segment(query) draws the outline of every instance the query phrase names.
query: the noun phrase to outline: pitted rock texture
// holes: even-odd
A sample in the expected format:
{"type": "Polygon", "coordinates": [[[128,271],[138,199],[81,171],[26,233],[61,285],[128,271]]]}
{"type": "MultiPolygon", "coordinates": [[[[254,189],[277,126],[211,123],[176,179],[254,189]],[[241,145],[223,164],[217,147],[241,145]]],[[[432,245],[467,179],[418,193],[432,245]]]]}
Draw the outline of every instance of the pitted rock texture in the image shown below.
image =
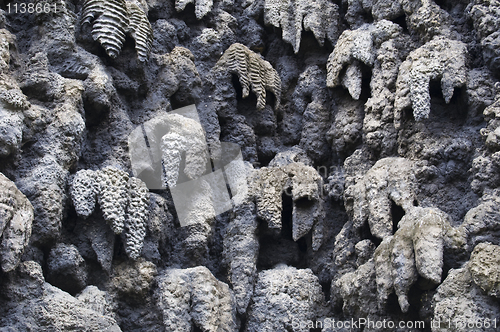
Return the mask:
{"type": "MultiPolygon", "coordinates": [[[[498,251],[500,231],[500,138],[499,3],[495,0],[214,0],[36,0],[22,13],[22,1],[0,1],[0,172],[7,177],[0,189],[0,330],[101,331],[315,331],[328,317],[340,321],[363,318],[373,321],[426,321],[426,330],[440,331],[430,322],[498,316],[498,251]],[[215,208],[214,187],[227,193],[225,208],[215,208]],[[197,191],[184,190],[189,183],[198,183],[197,191]]],[[[441,330],[462,330],[443,324],[441,330]]]]}
{"type": "Polygon", "coordinates": [[[403,158],[386,158],[378,161],[364,176],[359,182],[354,185],[347,187],[344,198],[346,209],[352,216],[356,228],[362,227],[367,221],[373,235],[381,239],[393,234],[393,220],[390,212],[393,205],[397,205],[408,213],[416,199],[416,179],[414,173],[414,163],[403,158]]]}
{"type": "MultiPolygon", "coordinates": [[[[497,301],[495,288],[498,282],[498,266],[495,262],[496,258],[493,255],[498,251],[498,247],[490,244],[479,244],[474,250],[470,261],[465,264],[462,268],[450,271],[449,275],[437,289],[437,291],[433,298],[434,314],[434,320],[442,322],[433,328],[432,331],[452,331],[458,328],[465,328],[462,324],[469,319],[476,320],[484,320],[484,317],[493,317],[500,312],[497,301]],[[453,321],[453,325],[448,326],[443,322],[453,321]],[[484,276],[488,272],[492,274],[484,276]]],[[[478,331],[486,331],[492,328],[485,326],[479,326],[475,328],[478,331]]]]}
{"type": "Polygon", "coordinates": [[[32,228],[32,224],[34,217],[33,207],[24,194],[20,192],[16,185],[1,173],[0,174],[0,264],[4,272],[9,272],[15,269],[21,261],[21,257],[30,240],[32,228]]]}
{"type": "Polygon", "coordinates": [[[280,265],[273,269],[265,271],[259,273],[254,292],[253,302],[249,310],[249,319],[245,331],[251,332],[275,330],[280,331],[304,331],[302,327],[297,327],[296,317],[302,317],[301,320],[305,322],[314,320],[321,315],[324,302],[321,286],[311,270],[307,269],[297,269],[283,265],[280,265]]]}
{"type": "Polygon", "coordinates": [[[321,198],[323,185],[322,180],[316,170],[301,163],[291,163],[280,167],[263,168],[254,172],[250,185],[253,197],[255,197],[257,212],[257,216],[266,221],[269,228],[281,229],[282,195],[283,193],[291,197],[294,202],[292,216],[293,220],[292,233],[292,237],[295,242],[312,230],[312,245],[315,251],[321,246],[322,240],[322,211],[321,198]]]}
{"type": "Polygon", "coordinates": [[[78,171],[72,180],[70,192],[73,204],[78,215],[87,218],[95,211],[96,201],[98,202],[104,218],[108,223],[115,234],[123,234],[126,253],[131,259],[137,259],[141,254],[146,230],[146,226],[149,210],[149,191],[145,183],[137,178],[131,177],[123,171],[113,167],[107,167],[99,171],[85,170],[78,171]]]}
{"type": "MultiPolygon", "coordinates": [[[[455,239],[446,239],[455,235],[451,230],[450,217],[438,209],[413,207],[407,213],[399,222],[398,229],[393,236],[386,237],[377,248],[374,254],[378,297],[380,308],[384,307],[390,294],[394,290],[397,296],[402,312],[408,312],[409,308],[408,296],[411,286],[417,281],[418,275],[434,284],[440,284],[442,275],[445,243],[455,239]]],[[[461,243],[465,246],[465,240],[461,243]]]]}
{"type": "Polygon", "coordinates": [[[428,117],[431,110],[430,103],[429,85],[431,80],[438,80],[441,84],[442,93],[446,103],[450,102],[454,93],[454,89],[465,85],[467,76],[466,59],[467,50],[465,44],[459,41],[450,40],[445,37],[436,37],[420,48],[410,53],[406,61],[401,65],[398,76],[395,106],[395,111],[396,127],[400,125],[399,121],[401,117],[400,113],[404,108],[412,106],[413,112],[413,117],[418,121],[428,117]]]}
{"type": "Polygon", "coordinates": [[[236,331],[236,320],[233,294],[228,285],[216,279],[206,267],[198,267],[189,269],[174,269],[165,271],[165,274],[160,276],[158,281],[159,287],[157,291],[158,305],[163,311],[163,319],[166,330],[178,330],[176,329],[189,330],[195,326],[205,331],[215,332],[220,331],[236,331]]]}
{"type": "Polygon", "coordinates": [[[283,40],[291,44],[295,53],[299,52],[301,40],[302,30],[311,31],[320,45],[323,46],[325,38],[333,42],[337,36],[339,21],[339,9],[337,5],[324,0],[311,2],[305,1],[279,0],[264,0],[264,20],[266,24],[271,25],[277,28],[281,28],[283,32],[282,36],[283,40]]]}
{"type": "Polygon", "coordinates": [[[266,90],[270,90],[274,94],[276,99],[275,108],[279,106],[281,97],[281,79],[276,71],[269,62],[265,60],[242,44],[236,43],[229,47],[217,63],[217,70],[226,70],[231,73],[237,74],[241,85],[243,89],[243,98],[248,97],[250,90],[257,95],[257,109],[261,110],[265,107],[266,99],[266,90]]]}

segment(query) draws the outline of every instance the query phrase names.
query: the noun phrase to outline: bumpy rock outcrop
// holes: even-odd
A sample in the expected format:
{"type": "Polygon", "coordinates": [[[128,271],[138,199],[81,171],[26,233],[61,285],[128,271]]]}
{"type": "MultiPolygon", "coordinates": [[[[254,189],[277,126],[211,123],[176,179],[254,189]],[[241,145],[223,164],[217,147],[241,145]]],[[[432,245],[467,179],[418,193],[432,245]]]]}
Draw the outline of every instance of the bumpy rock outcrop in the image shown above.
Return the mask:
{"type": "Polygon", "coordinates": [[[291,44],[295,53],[299,52],[301,40],[302,28],[306,31],[312,31],[319,44],[323,46],[325,37],[333,43],[337,36],[339,21],[339,9],[337,5],[325,0],[321,0],[312,2],[306,1],[278,0],[265,0],[264,5],[264,22],[277,28],[281,28],[283,32],[282,35],[283,40],[291,44]]]}
{"type": "Polygon", "coordinates": [[[396,204],[408,213],[413,205],[416,198],[416,179],[414,173],[414,163],[404,158],[386,158],[380,160],[365,174],[363,178],[354,185],[347,187],[345,193],[344,200],[346,208],[352,219],[356,228],[360,228],[367,222],[373,235],[382,239],[393,234],[393,222],[391,212],[391,204],[396,204]]]}
{"type": "Polygon", "coordinates": [[[149,201],[149,191],[145,184],[140,179],[134,178],[130,178],[128,182],[129,198],[127,209],[128,218],[126,223],[125,242],[125,248],[128,256],[133,259],[138,258],[141,254],[144,240],[146,233],[146,223],[148,217],[149,201]]]}
{"type": "Polygon", "coordinates": [[[213,4],[213,0],[176,0],[175,3],[175,9],[179,12],[184,10],[187,4],[192,3],[195,5],[195,14],[197,19],[199,20],[201,19],[212,10],[213,4]]]}
{"type": "Polygon", "coordinates": [[[2,90],[0,93],[0,157],[6,157],[14,153],[18,152],[22,142],[23,132],[23,122],[25,118],[24,111],[28,110],[31,106],[26,97],[20,89],[16,81],[9,75],[8,71],[10,64],[11,57],[10,52],[15,49],[15,37],[8,30],[2,29],[0,31],[0,77],[5,78],[0,81],[0,86],[2,90]]]}
{"type": "Polygon", "coordinates": [[[75,294],[84,289],[87,284],[87,279],[88,277],[86,263],[74,245],[70,245],[59,243],[50,251],[47,263],[48,270],[47,277],[48,282],[57,287],[72,294],[75,294]]]}
{"type": "Polygon", "coordinates": [[[280,265],[273,269],[260,272],[256,284],[253,298],[253,302],[250,306],[247,325],[245,331],[250,332],[279,331],[304,331],[303,327],[297,327],[299,322],[304,322],[313,321],[322,315],[324,300],[320,285],[317,278],[310,269],[298,269],[284,265],[280,265]]]}
{"type": "Polygon", "coordinates": [[[377,312],[377,297],[375,266],[373,259],[371,259],[367,262],[359,266],[355,271],[347,273],[332,283],[332,289],[335,288],[335,292],[338,292],[343,302],[342,310],[347,315],[351,317],[369,317],[377,312]]]}
{"type": "Polygon", "coordinates": [[[34,215],[33,207],[24,194],[20,192],[16,185],[0,172],[0,264],[4,272],[8,272],[14,270],[20,262],[23,253],[29,242],[31,234],[34,215]]]}
{"type": "Polygon", "coordinates": [[[500,69],[500,54],[498,50],[500,43],[500,35],[499,31],[500,27],[500,5],[498,1],[490,0],[476,0],[471,3],[471,7],[468,14],[472,19],[483,49],[483,55],[488,66],[492,70],[498,73],[500,69]]]}
{"type": "Polygon", "coordinates": [[[179,178],[182,155],[184,152],[186,157],[185,166],[182,171],[189,179],[193,180],[199,178],[207,169],[207,165],[209,156],[205,139],[205,135],[200,123],[194,120],[190,119],[178,114],[171,114],[155,120],[159,123],[165,123],[169,128],[169,132],[161,137],[162,160],[165,169],[164,182],[165,187],[175,187],[179,178]]]}
{"type": "Polygon", "coordinates": [[[141,253],[146,230],[146,225],[148,217],[149,199],[149,191],[144,183],[139,179],[131,177],[123,171],[113,167],[107,167],[99,171],[83,170],[79,171],[74,177],[71,186],[71,197],[77,213],[85,218],[89,216],[93,213],[97,199],[104,217],[115,234],[123,234],[125,238],[125,250],[130,258],[135,259],[139,257],[141,253]]]}
{"type": "Polygon", "coordinates": [[[454,331],[466,329],[469,322],[482,322],[482,325],[474,325],[474,331],[488,331],[495,327],[499,322],[492,322],[500,314],[497,299],[489,295],[497,295],[498,281],[498,253],[499,247],[489,244],[479,244],[474,250],[470,261],[460,269],[450,270],[448,276],[438,288],[436,293],[433,298],[435,326],[431,327],[433,332],[442,331],[454,331]]]}
{"type": "Polygon", "coordinates": [[[109,314],[112,308],[106,300],[105,293],[91,286],[85,290],[79,297],[74,297],[45,282],[41,266],[33,261],[28,261],[21,264],[15,274],[10,277],[10,282],[7,286],[2,284],[2,296],[5,313],[0,316],[0,327],[22,331],[47,329],[62,331],[74,329],[85,331],[101,331],[120,332],[121,330],[114,318],[109,314]],[[89,293],[92,294],[89,300],[89,293]]]}
{"type": "Polygon", "coordinates": [[[439,36],[433,39],[418,49],[411,52],[406,61],[400,66],[397,84],[396,96],[394,109],[395,113],[394,116],[396,129],[401,126],[401,112],[408,107],[412,107],[414,119],[418,121],[428,117],[430,112],[430,99],[429,86],[431,80],[439,80],[441,83],[442,93],[446,103],[450,102],[454,93],[454,89],[465,85],[467,76],[467,62],[466,58],[467,50],[466,45],[462,42],[439,36]]]}
{"type": "Polygon", "coordinates": [[[73,204],[78,215],[85,218],[89,216],[94,212],[97,196],[96,179],[97,173],[91,170],[81,170],[75,174],[71,184],[70,193],[73,204]]]}
{"type": "Polygon", "coordinates": [[[107,167],[98,172],[95,182],[96,189],[98,194],[97,198],[105,219],[107,220],[115,234],[119,234],[123,232],[126,220],[126,211],[128,200],[128,191],[127,184],[129,177],[127,173],[119,169],[112,167],[107,167]]]}
{"type": "Polygon", "coordinates": [[[136,4],[132,2],[124,0],[113,0],[109,1],[95,0],[86,0],[83,6],[82,20],[83,24],[92,24],[92,37],[102,45],[110,57],[115,58],[119,55],[127,34],[129,32],[136,42],[136,48],[138,55],[139,61],[146,61],[152,46],[153,36],[152,28],[146,15],[143,10],[136,4]]]}
{"type": "Polygon", "coordinates": [[[158,288],[156,294],[158,305],[163,312],[163,322],[166,330],[190,330],[195,326],[204,331],[216,332],[221,331],[228,332],[237,330],[236,324],[234,296],[228,285],[216,279],[206,267],[196,267],[188,269],[170,269],[158,277],[158,288]]]}
{"type": "Polygon", "coordinates": [[[239,81],[243,89],[243,99],[249,96],[250,88],[257,97],[257,109],[261,110],[265,108],[266,100],[266,90],[270,91],[275,95],[276,101],[275,108],[279,107],[281,96],[281,79],[276,71],[269,62],[265,60],[259,55],[255,53],[242,44],[235,43],[227,49],[217,63],[216,70],[225,71],[238,75],[239,81]]]}
{"type": "Polygon", "coordinates": [[[377,47],[385,41],[396,37],[401,33],[402,29],[398,25],[386,20],[383,20],[374,24],[366,24],[355,30],[347,30],[342,33],[338,40],[334,50],[329,56],[327,66],[327,86],[332,88],[341,84],[348,89],[351,96],[355,99],[359,99],[361,93],[362,77],[361,65],[360,62],[368,66],[373,67],[377,47]],[[345,65],[348,65],[343,78],[339,77],[341,72],[345,65]]]}
{"type": "Polygon", "coordinates": [[[454,233],[451,228],[449,216],[438,209],[428,208],[412,207],[399,222],[398,229],[393,236],[386,237],[375,251],[374,258],[376,272],[377,290],[380,309],[384,307],[393,289],[397,296],[402,312],[409,312],[408,293],[411,287],[416,281],[419,275],[434,284],[439,284],[441,280],[445,243],[454,242],[461,242],[465,246],[465,239],[454,233]]]}
{"type": "Polygon", "coordinates": [[[331,104],[327,88],[325,82],[325,74],[319,66],[309,66],[299,77],[296,87],[292,96],[293,106],[298,114],[302,114],[302,130],[300,134],[300,146],[313,161],[320,162],[323,155],[328,154],[329,148],[325,137],[329,127],[331,111],[331,104]]]}
{"type": "Polygon", "coordinates": [[[152,262],[148,262],[141,258],[135,261],[130,261],[124,262],[115,266],[114,267],[113,275],[111,281],[111,288],[117,295],[130,301],[142,302],[146,300],[151,289],[151,287],[157,274],[157,268],[152,262]]]}
{"type": "Polygon", "coordinates": [[[500,196],[493,194],[491,195],[486,195],[480,200],[480,204],[468,211],[464,218],[463,226],[467,238],[467,242],[469,251],[473,249],[478,244],[486,241],[496,245],[500,245],[499,237],[500,233],[500,196]]]}
{"type": "MultiPolygon", "coordinates": [[[[487,128],[481,129],[481,134],[485,139],[485,143],[488,148],[492,151],[500,151],[500,89],[499,89],[495,102],[484,109],[483,113],[484,117],[488,120],[488,124],[487,128]]],[[[500,84],[498,87],[500,88],[500,84]]]]}
{"type": "Polygon", "coordinates": [[[235,298],[237,311],[240,313],[246,312],[248,306],[252,296],[257,272],[257,261],[259,249],[259,240],[257,234],[258,221],[256,216],[255,203],[251,202],[251,197],[249,197],[248,179],[253,169],[250,165],[246,165],[241,161],[233,160],[225,169],[229,182],[237,185],[231,187],[233,195],[233,199],[234,208],[230,217],[230,223],[227,225],[223,235],[223,256],[228,266],[229,274],[229,280],[232,286],[235,298]]]}
{"type": "Polygon", "coordinates": [[[500,298],[500,246],[489,244],[491,243],[482,243],[477,245],[472,253],[468,266],[472,276],[474,283],[490,296],[500,298]]]}
{"type": "Polygon", "coordinates": [[[292,236],[295,242],[312,230],[313,246],[313,250],[318,250],[322,242],[322,207],[321,203],[322,187],[322,179],[315,169],[300,163],[291,163],[281,167],[263,167],[253,173],[250,186],[252,194],[255,198],[258,216],[267,222],[269,228],[276,229],[281,229],[282,194],[284,193],[292,197],[294,202],[293,209],[293,217],[292,236]]]}

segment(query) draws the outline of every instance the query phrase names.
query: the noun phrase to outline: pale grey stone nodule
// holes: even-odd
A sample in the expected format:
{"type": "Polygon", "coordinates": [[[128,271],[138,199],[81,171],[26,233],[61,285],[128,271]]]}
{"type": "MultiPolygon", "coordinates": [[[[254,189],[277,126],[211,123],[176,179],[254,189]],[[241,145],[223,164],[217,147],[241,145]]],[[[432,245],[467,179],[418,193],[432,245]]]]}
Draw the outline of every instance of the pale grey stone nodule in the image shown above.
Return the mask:
{"type": "Polygon", "coordinates": [[[292,222],[292,237],[295,242],[312,230],[312,246],[314,251],[318,250],[322,242],[322,224],[323,212],[321,199],[323,183],[322,179],[317,170],[312,167],[299,162],[293,162],[281,167],[263,167],[253,172],[250,182],[250,186],[251,196],[255,199],[257,210],[257,215],[267,222],[269,228],[282,229],[281,215],[282,209],[282,194],[284,193],[292,197],[293,201],[292,222]]]}
{"type": "Polygon", "coordinates": [[[264,109],[266,104],[266,90],[271,91],[276,97],[275,109],[280,105],[281,93],[281,79],[277,72],[268,61],[264,60],[260,55],[252,51],[244,45],[238,43],[234,43],[227,49],[219,60],[214,68],[218,71],[226,71],[238,75],[239,81],[243,89],[243,98],[249,97],[250,89],[257,97],[257,109],[260,110],[264,109]]]}
{"type": "Polygon", "coordinates": [[[390,295],[394,289],[397,296],[400,307],[403,312],[408,312],[410,306],[408,296],[410,289],[420,276],[436,285],[441,283],[443,264],[443,258],[446,239],[451,234],[450,216],[436,208],[411,207],[399,222],[398,229],[393,236],[386,237],[378,247],[373,255],[375,264],[378,300],[380,309],[384,308],[390,295]]]}
{"type": "Polygon", "coordinates": [[[475,247],[470,260],[462,268],[450,270],[448,276],[438,288],[433,298],[434,320],[444,322],[439,326],[432,326],[432,332],[442,331],[449,332],[466,329],[468,323],[474,324],[474,331],[482,332],[491,331],[497,327],[500,310],[497,299],[498,295],[499,274],[498,257],[500,247],[487,243],[481,243],[475,247]],[[482,323],[489,319],[489,326],[482,323]]]}
{"type": "Polygon", "coordinates": [[[211,11],[212,11],[213,4],[213,0],[175,0],[175,8],[177,12],[180,12],[184,10],[187,4],[192,3],[195,5],[195,14],[197,19],[200,20],[211,11]]]}
{"type": "Polygon", "coordinates": [[[401,122],[402,112],[405,108],[412,107],[415,121],[420,121],[428,118],[431,110],[431,99],[429,90],[430,80],[439,80],[441,84],[442,93],[446,103],[450,102],[453,96],[455,88],[460,88],[466,84],[467,74],[467,47],[465,43],[442,36],[437,36],[421,47],[411,52],[405,61],[401,64],[396,85],[396,96],[394,104],[394,122],[396,128],[401,128],[401,122]]]}
{"type": "Polygon", "coordinates": [[[397,37],[402,33],[402,28],[396,24],[386,20],[382,20],[373,24],[365,24],[355,30],[345,30],[340,36],[335,45],[334,51],[330,54],[327,64],[327,86],[333,88],[341,84],[348,90],[353,99],[358,100],[361,94],[362,76],[360,65],[363,64],[372,68],[375,61],[376,51],[383,42],[397,37]],[[347,67],[344,76],[340,77],[341,72],[346,65],[347,67]]]}
{"type": "Polygon", "coordinates": [[[237,330],[237,325],[234,295],[228,285],[216,279],[206,267],[201,266],[187,269],[168,269],[157,278],[158,287],[156,293],[157,303],[163,315],[163,323],[166,331],[190,331],[195,325],[203,331],[214,332],[231,332],[237,330]]]}
{"type": "Polygon", "coordinates": [[[320,45],[323,46],[325,38],[329,40],[333,43],[338,34],[339,16],[339,6],[326,0],[312,1],[307,1],[299,0],[295,1],[289,0],[265,0],[264,5],[264,22],[277,28],[281,28],[283,32],[282,35],[283,40],[292,45],[294,53],[298,53],[300,48],[302,31],[311,31],[320,45]]]}
{"type": "Polygon", "coordinates": [[[116,58],[121,51],[127,33],[131,34],[135,41],[139,60],[143,62],[147,60],[150,51],[152,46],[153,36],[153,32],[151,26],[147,17],[143,10],[136,4],[132,2],[124,0],[112,0],[108,1],[98,0],[86,0],[83,5],[82,20],[83,24],[90,24],[92,27],[92,37],[102,45],[110,58],[116,58]]]}
{"type": "Polygon", "coordinates": [[[284,331],[288,331],[301,332],[306,330],[295,327],[293,321],[297,319],[304,321],[314,320],[321,316],[324,297],[317,276],[314,275],[310,269],[298,269],[284,265],[279,265],[273,269],[260,272],[255,287],[252,303],[249,308],[247,325],[244,331],[249,332],[284,331]]]}
{"type": "Polygon", "coordinates": [[[0,172],[0,264],[4,272],[9,272],[14,270],[19,264],[23,253],[29,242],[32,229],[32,224],[34,217],[34,208],[26,197],[16,186],[16,185],[0,172]]]}
{"type": "Polygon", "coordinates": [[[414,163],[408,159],[391,157],[379,160],[357,183],[346,188],[344,196],[344,200],[347,212],[351,215],[355,227],[360,229],[367,221],[372,234],[376,237],[382,239],[393,234],[393,222],[391,212],[391,204],[397,204],[407,213],[416,199],[416,186],[417,182],[414,172],[414,163]]]}
{"type": "MultiPolygon", "coordinates": [[[[81,170],[76,173],[70,187],[71,198],[77,214],[85,218],[89,217],[94,211],[97,199],[104,218],[108,223],[115,234],[122,234],[125,238],[125,249],[128,256],[133,259],[137,259],[141,253],[146,230],[146,225],[149,213],[149,191],[146,185],[142,180],[132,177],[122,170],[109,166],[101,170],[96,171],[88,170],[81,170]]],[[[104,257],[99,257],[99,261],[106,266],[104,257]]]]}

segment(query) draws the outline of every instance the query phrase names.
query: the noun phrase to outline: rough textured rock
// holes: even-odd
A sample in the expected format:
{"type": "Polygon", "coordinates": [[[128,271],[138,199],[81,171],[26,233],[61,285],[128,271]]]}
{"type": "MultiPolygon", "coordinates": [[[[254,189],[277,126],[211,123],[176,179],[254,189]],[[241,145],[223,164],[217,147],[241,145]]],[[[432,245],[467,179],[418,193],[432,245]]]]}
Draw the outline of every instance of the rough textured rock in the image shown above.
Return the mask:
{"type": "Polygon", "coordinates": [[[429,85],[431,80],[437,80],[441,82],[442,93],[446,103],[449,103],[453,96],[455,88],[463,87],[466,83],[467,74],[466,45],[462,42],[448,39],[445,37],[436,37],[418,49],[410,53],[407,59],[401,66],[399,70],[395,103],[395,124],[397,128],[400,126],[401,112],[408,107],[412,107],[414,119],[418,121],[428,117],[431,110],[430,102],[429,85]]]}
{"type": "Polygon", "coordinates": [[[11,276],[12,281],[8,286],[2,285],[2,298],[7,307],[3,308],[7,312],[0,317],[0,327],[3,328],[24,331],[45,329],[63,331],[67,330],[98,331],[110,331],[117,332],[121,331],[114,318],[106,314],[109,310],[109,305],[103,297],[94,299],[102,309],[97,312],[98,307],[81,298],[76,298],[45,282],[40,265],[30,260],[21,264],[15,274],[11,276]]]}
{"type": "Polygon", "coordinates": [[[115,58],[119,55],[128,32],[135,40],[139,61],[145,61],[152,46],[153,32],[150,24],[144,11],[135,3],[123,0],[101,1],[103,0],[86,0],[83,6],[82,23],[92,24],[92,37],[102,45],[110,57],[115,58]]]}
{"type": "Polygon", "coordinates": [[[412,208],[416,197],[415,189],[416,185],[416,181],[414,173],[414,166],[411,161],[401,158],[385,158],[377,162],[364,176],[359,182],[352,186],[347,187],[345,193],[344,200],[347,211],[351,214],[354,226],[358,228],[363,226],[367,222],[373,235],[381,239],[393,234],[393,222],[391,212],[391,205],[397,205],[407,212],[412,208]]]}
{"type": "Polygon", "coordinates": [[[355,317],[364,317],[372,315],[377,312],[377,286],[375,282],[375,264],[372,258],[369,261],[359,267],[356,271],[344,274],[343,276],[332,283],[332,287],[336,287],[343,301],[343,305],[342,309],[348,316],[355,317]]]}
{"type": "MultiPolygon", "coordinates": [[[[320,322],[365,318],[375,321],[426,321],[426,328],[441,315],[442,329],[459,331],[467,328],[445,326],[447,317],[494,317],[498,312],[496,267],[499,236],[500,143],[499,138],[498,1],[488,0],[319,0],[315,1],[275,0],[182,0],[172,1],[150,0],[36,0],[32,12],[19,13],[21,2],[0,1],[0,170],[33,205],[32,236],[20,231],[15,251],[8,248],[9,262],[0,274],[0,330],[80,330],[167,331],[183,329],[171,323],[178,320],[188,330],[265,331],[267,324],[276,330],[316,331],[320,322]],[[291,298],[307,290],[313,300],[291,298]],[[187,184],[198,183],[197,190],[185,191],[187,184]],[[36,5],[57,10],[36,11],[36,5]],[[227,192],[226,196],[214,195],[214,190],[227,192]]],[[[4,248],[15,201],[2,199],[0,247],[4,248]]]]}
{"type": "Polygon", "coordinates": [[[376,273],[378,299],[380,307],[384,307],[393,288],[398,298],[399,304],[403,312],[408,312],[409,308],[408,295],[410,289],[419,276],[435,284],[440,284],[442,273],[445,242],[460,241],[465,245],[465,239],[448,239],[456,234],[451,231],[450,218],[439,209],[412,207],[398,223],[398,229],[393,236],[386,237],[375,251],[374,258],[376,273]]]}
{"type": "Polygon", "coordinates": [[[122,263],[114,267],[114,272],[111,281],[111,287],[119,296],[128,299],[126,300],[144,301],[151,289],[152,284],[157,274],[157,268],[153,263],[140,259],[135,261],[122,263]]]}
{"type": "Polygon", "coordinates": [[[310,66],[300,75],[294,92],[292,96],[293,104],[296,112],[303,115],[301,135],[299,146],[305,151],[310,158],[319,163],[329,151],[328,143],[325,137],[329,128],[328,125],[330,119],[331,109],[331,103],[325,83],[324,72],[317,66],[310,66]]]}
{"type": "Polygon", "coordinates": [[[291,44],[295,53],[299,52],[301,40],[302,30],[311,31],[320,45],[323,46],[325,37],[333,43],[337,36],[339,21],[339,9],[337,5],[324,0],[311,2],[303,1],[279,0],[265,0],[264,5],[264,23],[282,29],[282,36],[283,40],[291,44]]]}
{"type": "MultiPolygon", "coordinates": [[[[129,257],[136,260],[141,254],[146,230],[146,226],[149,210],[149,191],[146,185],[139,178],[130,177],[123,171],[113,167],[107,167],[99,171],[85,170],[78,171],[74,177],[71,186],[71,197],[77,214],[85,218],[91,215],[94,211],[97,199],[104,218],[108,223],[115,234],[123,234],[125,241],[125,249],[129,257]]],[[[107,260],[103,259],[100,264],[107,260]]]]}
{"type": "Polygon", "coordinates": [[[468,264],[474,283],[490,296],[499,297],[500,295],[499,251],[500,247],[489,243],[481,243],[476,246],[472,252],[470,260],[468,264]]]}
{"type": "Polygon", "coordinates": [[[250,88],[257,97],[257,109],[261,110],[265,107],[266,99],[266,89],[274,93],[276,99],[275,108],[279,107],[281,96],[281,79],[276,71],[269,62],[265,60],[242,44],[236,43],[227,49],[217,63],[217,70],[226,70],[230,73],[238,75],[239,81],[243,89],[243,98],[249,97],[250,88]]]}
{"type": "Polygon", "coordinates": [[[82,170],[76,173],[71,183],[71,188],[70,193],[73,204],[78,215],[84,217],[84,218],[90,216],[94,211],[97,197],[96,172],[89,170],[82,170]]]}
{"type": "Polygon", "coordinates": [[[257,210],[257,215],[268,223],[268,228],[281,230],[282,193],[291,196],[294,202],[293,209],[293,216],[292,237],[295,242],[312,230],[313,242],[313,247],[316,251],[321,246],[322,240],[322,230],[321,219],[322,209],[320,196],[322,193],[322,180],[316,170],[301,163],[291,163],[281,167],[262,168],[254,172],[250,185],[253,197],[255,197],[257,210]]]}
{"type": "Polygon", "coordinates": [[[284,265],[280,265],[273,269],[264,271],[259,273],[254,292],[253,302],[250,306],[249,317],[245,331],[249,332],[274,330],[279,331],[307,331],[303,328],[297,328],[297,319],[304,322],[315,320],[321,314],[324,300],[320,285],[316,276],[308,269],[298,269],[284,265]]]}
{"type": "Polygon", "coordinates": [[[213,0],[176,0],[175,3],[175,8],[178,12],[184,10],[187,4],[191,3],[195,4],[195,14],[197,19],[199,20],[201,19],[212,10],[213,4],[213,0]]]}
{"type": "Polygon", "coordinates": [[[468,14],[472,19],[477,35],[480,40],[486,64],[494,71],[498,73],[500,69],[500,55],[498,51],[498,46],[500,42],[500,35],[498,31],[500,27],[500,6],[497,1],[485,0],[480,0],[471,2],[468,14]]]}
{"type": "MultiPolygon", "coordinates": [[[[492,320],[499,314],[500,310],[496,299],[486,294],[475,282],[476,279],[481,286],[491,287],[491,282],[496,283],[494,279],[490,281],[481,278],[480,275],[487,269],[491,267],[491,259],[490,252],[497,247],[480,244],[475,249],[470,261],[462,268],[454,270],[450,270],[448,276],[438,288],[436,293],[433,298],[434,310],[434,315],[433,320],[437,322],[431,331],[453,331],[466,328],[466,324],[471,321],[475,322],[489,320],[490,325],[474,326],[475,330],[480,331],[487,331],[494,327],[492,320]],[[482,269],[481,273],[477,269],[482,269]]],[[[497,271],[497,266],[494,266],[494,271],[497,271]]]]}
{"type": "Polygon", "coordinates": [[[47,262],[48,270],[47,277],[47,281],[53,285],[63,290],[72,294],[75,294],[82,290],[87,284],[87,271],[85,261],[80,254],[75,246],[60,243],[51,249],[47,262]]]}
{"type": "Polygon", "coordinates": [[[24,194],[20,192],[16,185],[1,173],[0,174],[0,263],[4,272],[14,271],[20,262],[23,253],[29,242],[32,229],[32,223],[34,218],[33,211],[33,207],[24,194]]]}
{"type": "Polygon", "coordinates": [[[360,63],[372,67],[375,60],[376,50],[377,46],[389,39],[395,38],[402,31],[398,25],[386,20],[383,20],[374,24],[366,24],[355,30],[347,30],[342,33],[338,40],[334,50],[330,55],[328,59],[327,68],[328,73],[327,78],[327,86],[332,88],[342,84],[349,92],[352,97],[357,100],[361,94],[362,75],[360,63]],[[348,65],[343,78],[340,74],[346,64],[348,65]]]}
{"type": "Polygon", "coordinates": [[[174,330],[178,329],[189,330],[196,326],[200,329],[206,331],[235,331],[237,327],[236,322],[234,300],[233,293],[226,284],[216,279],[208,269],[204,267],[197,267],[188,269],[174,269],[166,270],[164,274],[158,277],[158,283],[159,287],[157,291],[158,304],[163,312],[163,321],[166,330],[174,330]]]}
{"type": "Polygon", "coordinates": [[[489,195],[484,197],[478,206],[468,211],[465,217],[462,226],[464,229],[467,237],[467,241],[470,251],[478,244],[482,242],[490,242],[497,245],[500,245],[497,234],[500,232],[500,211],[499,207],[500,199],[497,195],[489,195]]]}

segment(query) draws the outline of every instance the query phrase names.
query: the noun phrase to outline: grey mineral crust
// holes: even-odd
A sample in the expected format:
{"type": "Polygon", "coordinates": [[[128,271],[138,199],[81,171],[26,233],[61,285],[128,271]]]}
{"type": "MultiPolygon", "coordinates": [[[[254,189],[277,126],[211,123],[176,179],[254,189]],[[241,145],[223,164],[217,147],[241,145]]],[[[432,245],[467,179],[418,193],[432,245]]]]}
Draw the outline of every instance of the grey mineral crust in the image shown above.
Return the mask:
{"type": "Polygon", "coordinates": [[[340,321],[363,318],[375,321],[423,321],[436,332],[466,330],[445,325],[446,320],[480,319],[499,316],[498,250],[500,234],[500,3],[496,0],[213,0],[34,0],[34,12],[14,13],[22,2],[0,1],[0,174],[0,238],[0,331],[35,331],[315,331],[328,317],[340,321]],[[215,210],[212,184],[228,194],[223,208],[215,210]],[[185,191],[185,183],[198,184],[198,191],[185,191]],[[441,330],[429,324],[441,320],[441,330]],[[217,182],[205,180],[217,173],[217,182]],[[56,8],[56,12],[36,8],[56,8]]]}

